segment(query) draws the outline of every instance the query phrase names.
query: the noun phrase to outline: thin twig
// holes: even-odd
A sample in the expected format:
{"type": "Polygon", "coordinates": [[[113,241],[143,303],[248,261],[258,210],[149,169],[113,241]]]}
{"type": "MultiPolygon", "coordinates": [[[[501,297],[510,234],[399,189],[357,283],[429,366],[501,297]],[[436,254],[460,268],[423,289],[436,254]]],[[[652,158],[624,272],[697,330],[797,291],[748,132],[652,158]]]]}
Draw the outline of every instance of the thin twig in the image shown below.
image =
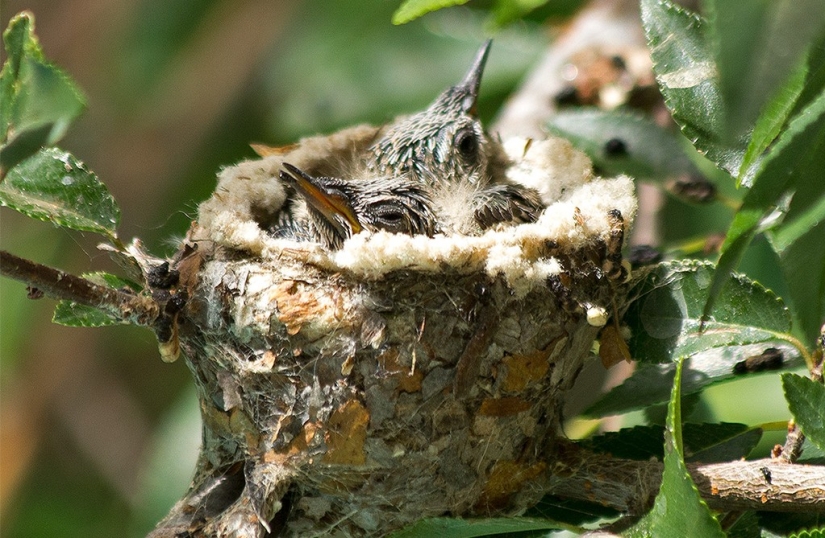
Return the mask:
{"type": "MultiPolygon", "coordinates": [[[[788,429],[788,433],[785,444],[781,448],[778,458],[787,463],[794,463],[801,455],[805,437],[803,432],[795,421],[790,421],[788,429]]],[[[811,379],[819,383],[823,383],[823,363],[821,355],[815,353],[810,355],[811,379]]]]}
{"type": "Polygon", "coordinates": [[[150,298],[99,285],[87,279],[19,257],[6,251],[0,251],[0,274],[22,282],[41,291],[52,298],[72,301],[80,304],[97,308],[112,315],[122,321],[143,326],[151,326],[160,312],[157,303],[150,298]]]}

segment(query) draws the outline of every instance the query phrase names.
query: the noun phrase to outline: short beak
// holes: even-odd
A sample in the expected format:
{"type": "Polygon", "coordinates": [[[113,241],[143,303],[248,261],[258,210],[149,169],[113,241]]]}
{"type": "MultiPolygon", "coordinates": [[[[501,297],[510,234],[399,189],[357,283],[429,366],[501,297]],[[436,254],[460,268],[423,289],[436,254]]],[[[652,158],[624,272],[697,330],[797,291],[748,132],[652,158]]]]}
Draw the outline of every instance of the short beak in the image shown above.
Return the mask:
{"type": "Polygon", "coordinates": [[[350,203],[341,193],[327,187],[321,179],[310,176],[289,163],[282,163],[287,172],[281,170],[280,175],[282,180],[292,184],[298,193],[302,195],[308,204],[320,214],[338,231],[342,238],[346,238],[353,234],[359,233],[363,229],[350,203]],[[345,229],[342,221],[348,222],[350,229],[345,229]]]}
{"type": "Polygon", "coordinates": [[[477,112],[477,101],[481,80],[491,45],[493,40],[487,39],[478,51],[471,67],[461,82],[456,88],[463,91],[465,95],[462,105],[462,109],[470,115],[475,116],[477,112]]]}

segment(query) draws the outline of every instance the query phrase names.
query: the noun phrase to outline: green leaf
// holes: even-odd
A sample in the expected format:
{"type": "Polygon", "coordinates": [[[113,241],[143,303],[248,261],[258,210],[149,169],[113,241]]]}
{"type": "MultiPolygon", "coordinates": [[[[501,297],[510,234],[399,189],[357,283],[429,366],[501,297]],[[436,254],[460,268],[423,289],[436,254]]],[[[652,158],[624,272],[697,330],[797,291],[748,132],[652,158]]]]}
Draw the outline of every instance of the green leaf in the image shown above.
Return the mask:
{"type": "Polygon", "coordinates": [[[726,136],[731,142],[743,137],[753,126],[768,98],[773,95],[803,58],[812,41],[820,35],[825,25],[825,11],[820,0],[753,0],[746,2],[739,0],[707,0],[702,4],[708,20],[708,39],[713,46],[719,78],[719,86],[724,103],[726,136]]]}
{"type": "Polygon", "coordinates": [[[0,89],[3,103],[0,107],[1,132],[0,159],[0,177],[45,145],[53,145],[64,135],[70,124],[85,107],[85,101],[80,90],[64,72],[45,60],[34,33],[34,20],[30,13],[25,12],[13,18],[4,36],[8,58],[0,75],[0,89]]]}
{"type": "Polygon", "coordinates": [[[767,531],[763,536],[769,537],[774,536],[793,536],[797,533],[801,534],[812,528],[820,527],[825,524],[825,516],[820,512],[813,511],[805,513],[801,512],[793,513],[765,512],[760,512],[759,517],[760,527],[767,531]]]}
{"type": "Polygon", "coordinates": [[[98,327],[119,324],[123,324],[123,322],[105,312],[93,307],[76,303],[71,301],[61,300],[56,305],[52,320],[56,324],[72,327],[98,327]]]}
{"type": "Polygon", "coordinates": [[[392,538],[428,538],[434,536],[454,538],[469,538],[499,534],[540,530],[555,530],[566,528],[565,525],[546,520],[526,518],[495,518],[474,520],[470,519],[433,518],[423,520],[391,535],[392,538]]]}
{"type": "Polygon", "coordinates": [[[762,538],[762,534],[759,523],[759,520],[755,512],[744,512],[728,530],[728,538],[762,538]]]}
{"type": "Polygon", "coordinates": [[[821,383],[802,376],[789,373],[784,373],[782,379],[784,392],[794,419],[808,439],[821,449],[825,451],[825,386],[821,383]]]}
{"type": "Polygon", "coordinates": [[[825,449],[821,449],[808,438],[806,438],[803,443],[801,456],[797,461],[797,463],[815,465],[825,465],[825,449]]]}
{"type": "Polygon", "coordinates": [[[630,428],[624,428],[618,431],[604,433],[578,442],[581,446],[594,451],[608,453],[618,458],[644,460],[654,457],[659,459],[663,458],[663,451],[662,442],[664,430],[663,426],[640,425],[630,428]]]}
{"type": "Polygon", "coordinates": [[[497,27],[502,27],[520,19],[532,11],[548,3],[549,0],[497,0],[494,5],[492,12],[493,21],[497,27]]]}
{"type": "Polygon", "coordinates": [[[698,170],[685,152],[685,144],[681,136],[656,124],[645,117],[625,112],[608,112],[592,109],[561,111],[551,118],[547,126],[550,132],[569,140],[579,149],[587,153],[597,166],[609,175],[627,174],[637,178],[645,178],[661,181],[674,175],[699,174],[698,170]],[[605,150],[607,143],[610,139],[623,141],[626,152],[615,155],[605,150]]]}
{"type": "Polygon", "coordinates": [[[686,461],[711,463],[731,461],[747,457],[762,438],[763,430],[758,427],[750,427],[744,424],[726,423],[718,424],[685,424],[683,431],[685,444],[684,453],[686,461]]]}
{"type": "MultiPolygon", "coordinates": [[[[726,423],[714,424],[684,424],[684,454],[687,461],[716,462],[731,461],[748,455],[761,438],[762,432],[761,428],[751,428],[745,424],[726,423]]],[[[632,428],[625,428],[616,432],[608,432],[580,442],[581,445],[595,451],[609,453],[616,457],[640,460],[654,458],[663,459],[662,443],[664,428],[660,426],[636,426],[632,428]]]]}
{"type": "MultiPolygon", "coordinates": [[[[786,251],[780,252],[780,260],[804,331],[809,338],[814,338],[825,311],[825,280],[823,276],[823,264],[816,264],[822,248],[815,248],[822,224],[817,215],[817,203],[825,193],[825,183],[819,180],[821,170],[825,169],[825,90],[790,122],[773,148],[763,160],[754,180],[753,187],[746,196],[729,229],[711,286],[704,312],[710,312],[729,275],[738,264],[745,250],[767,216],[781,206],[783,197],[794,196],[787,210],[788,217],[803,217],[802,221],[789,220],[789,227],[802,222],[803,230],[796,229],[793,233],[801,247],[792,249],[786,244],[786,251]],[[803,227],[817,223],[807,233],[803,227]],[[810,279],[810,271],[815,271],[816,278],[810,279]]],[[[781,233],[782,225],[777,230],[781,233]]]]}
{"type": "Polygon", "coordinates": [[[767,103],[754,128],[737,177],[737,185],[749,187],[752,185],[754,171],[760,157],[779,134],[781,129],[787,120],[803,88],[807,74],[807,65],[803,63],[796,69],[772,99],[767,103]]]}
{"type": "MultiPolygon", "coordinates": [[[[814,341],[825,316],[825,249],[823,249],[823,237],[825,237],[825,224],[820,215],[818,224],[805,230],[805,234],[799,237],[780,251],[780,266],[788,286],[791,300],[802,331],[807,341],[814,341]]],[[[802,198],[802,193],[798,192],[794,199],[802,198]]],[[[774,237],[774,233],[768,233],[769,240],[774,237]]],[[[780,237],[781,242],[788,238],[780,237]]],[[[825,198],[819,197],[820,203],[825,198]]]]}
{"type": "MultiPolygon", "coordinates": [[[[813,230],[825,219],[825,197],[820,197],[810,200],[813,204],[806,208],[798,215],[793,218],[786,218],[780,227],[769,231],[768,235],[771,245],[778,254],[783,255],[796,242],[813,230]]],[[[798,198],[798,194],[793,198],[798,198]]]]}
{"type": "Polygon", "coordinates": [[[791,534],[791,538],[825,538],[825,527],[821,527],[817,529],[806,529],[792,535],[791,534]]]}
{"type": "Polygon", "coordinates": [[[705,36],[707,24],[703,19],[668,0],[641,0],[641,9],[643,26],[654,64],[653,69],[666,103],[673,117],[696,148],[719,167],[734,175],[739,172],[744,154],[744,143],[729,144],[725,141],[724,102],[720,91],[718,75],[712,49],[705,36]]]}
{"type": "Polygon", "coordinates": [[[823,135],[823,113],[825,113],[825,91],[821,91],[807,107],[794,117],[775,145],[762,162],[754,180],[753,187],[743,201],[742,212],[754,211],[758,213],[774,207],[782,196],[800,177],[801,161],[815,161],[819,155],[815,144],[821,142],[823,135]]]}
{"type": "Polygon", "coordinates": [[[0,184],[0,205],[9,207],[34,218],[52,222],[56,225],[77,230],[98,233],[116,241],[116,230],[120,217],[120,211],[111,195],[95,174],[85,168],[84,164],[65,151],[55,148],[49,148],[41,151],[10,171],[5,181],[0,184]]]}
{"type": "Polygon", "coordinates": [[[7,62],[13,78],[17,78],[21,61],[25,54],[37,59],[43,59],[42,50],[34,33],[34,15],[28,11],[24,11],[14,16],[9,22],[9,25],[3,34],[3,38],[7,56],[7,62]]]}
{"type": "Polygon", "coordinates": [[[712,265],[705,262],[682,261],[663,263],[652,269],[630,292],[633,299],[623,319],[632,333],[628,342],[632,355],[640,362],[633,375],[588,409],[586,413],[593,416],[602,416],[641,408],[666,401],[675,370],[673,362],[682,357],[688,357],[682,391],[686,394],[694,394],[713,384],[730,380],[740,375],[736,365],[748,357],[761,354],[769,347],[776,347],[783,355],[782,367],[802,364],[799,350],[786,342],[790,340],[791,316],[780,299],[760,285],[742,276],[730,276],[710,318],[700,331],[701,317],[712,276],[712,265]]]}
{"type": "Polygon", "coordinates": [[[791,329],[791,318],[787,309],[779,298],[759,284],[741,275],[728,277],[724,290],[704,327],[704,331],[700,330],[701,318],[713,272],[713,266],[707,262],[695,261],[674,261],[660,264],[632,289],[630,296],[635,298],[624,318],[633,333],[628,343],[635,359],[646,362],[671,362],[680,357],[689,356],[716,348],[773,342],[780,339],[791,329]]]}
{"type": "MultiPolygon", "coordinates": [[[[93,307],[65,300],[57,302],[52,321],[61,325],[75,327],[96,327],[128,323],[118,319],[105,312],[93,307]]],[[[134,291],[140,291],[140,286],[133,282],[105,272],[83,273],[83,277],[97,284],[116,289],[128,289],[134,291]]]]}
{"type": "Polygon", "coordinates": [[[651,511],[635,525],[623,534],[631,537],[668,536],[700,536],[704,538],[721,537],[725,536],[718,522],[713,516],[700,495],[687,470],[683,457],[680,402],[681,394],[682,360],[676,362],[676,368],[665,433],[664,468],[662,483],[651,511]],[[686,534],[687,528],[691,531],[686,534]]]}
{"type": "Polygon", "coordinates": [[[110,288],[136,292],[141,291],[142,287],[135,282],[112,274],[100,271],[101,272],[86,273],[81,276],[97,284],[110,287],[110,288]]]}
{"type": "MultiPolygon", "coordinates": [[[[676,367],[672,364],[651,364],[642,362],[625,382],[614,388],[586,410],[584,414],[593,417],[599,417],[623,413],[666,402],[676,367]]],[[[725,346],[708,350],[685,359],[685,369],[683,387],[683,393],[687,396],[701,391],[710,386],[736,379],[742,374],[736,373],[736,365],[747,357],[757,355],[765,350],[766,344],[743,346],[725,346]]],[[[783,353],[783,368],[790,368],[802,366],[804,362],[797,349],[789,345],[770,344],[783,353]]]]}
{"type": "Polygon", "coordinates": [[[808,53],[807,64],[807,72],[804,86],[790,115],[792,117],[808,106],[825,88],[825,32],[823,32],[818,41],[813,43],[808,53]]]}
{"type": "Polygon", "coordinates": [[[445,8],[467,3],[470,0],[405,0],[392,16],[392,23],[396,25],[404,24],[422,16],[427,13],[445,8]]]}
{"type": "MultiPolygon", "coordinates": [[[[822,239],[825,235],[825,184],[820,177],[825,165],[825,89],[801,114],[816,114],[818,105],[818,119],[796,140],[785,149],[788,157],[784,160],[787,167],[793,159],[792,186],[788,187],[787,193],[793,192],[784,222],[768,231],[767,236],[771,245],[778,254],[782,271],[788,286],[791,300],[802,330],[807,340],[812,341],[816,338],[825,315],[825,251],[822,247],[822,239]]],[[[778,164],[764,170],[759,181],[780,181],[783,163],[781,158],[778,164]]]]}
{"type": "Polygon", "coordinates": [[[5,141],[9,127],[12,121],[16,91],[16,82],[18,78],[20,64],[25,52],[26,45],[33,49],[31,54],[40,54],[38,42],[33,38],[33,16],[28,12],[24,12],[13,17],[3,35],[7,59],[0,71],[0,109],[0,140],[5,141]]]}

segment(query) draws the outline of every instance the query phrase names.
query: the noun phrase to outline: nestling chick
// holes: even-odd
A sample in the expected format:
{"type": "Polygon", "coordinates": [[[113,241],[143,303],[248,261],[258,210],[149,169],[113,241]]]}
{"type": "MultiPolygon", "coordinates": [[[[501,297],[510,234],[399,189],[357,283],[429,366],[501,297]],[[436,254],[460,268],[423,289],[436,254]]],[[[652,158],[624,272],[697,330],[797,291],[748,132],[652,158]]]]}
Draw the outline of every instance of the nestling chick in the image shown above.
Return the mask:
{"type": "Polygon", "coordinates": [[[418,113],[401,118],[388,126],[381,139],[370,148],[372,154],[367,166],[376,172],[395,176],[409,174],[422,183],[428,183],[431,178],[443,182],[481,178],[486,174],[488,141],[477,115],[476,105],[481,79],[491,44],[491,40],[487,40],[478,51],[470,69],[460,83],[447,89],[426,109],[418,113]]]}
{"type": "MultiPolygon", "coordinates": [[[[478,51],[470,69],[460,83],[447,89],[425,110],[400,119],[386,127],[381,139],[371,146],[367,168],[381,174],[409,175],[427,187],[437,208],[458,208],[462,211],[471,211],[472,215],[458,215],[458,220],[467,221],[467,216],[475,220],[472,226],[461,225],[447,231],[462,233],[483,230],[501,222],[533,222],[544,208],[537,191],[529,188],[509,183],[496,183],[504,179],[491,177],[491,162],[496,156],[499,144],[486,134],[477,115],[477,100],[481,79],[492,41],[488,39],[478,51]],[[471,193],[466,200],[456,203],[455,197],[464,197],[466,193],[471,193]]],[[[456,222],[456,214],[439,214],[439,221],[456,222]]]]}
{"type": "Polygon", "coordinates": [[[430,198],[419,184],[403,177],[365,179],[352,181],[328,177],[312,177],[289,163],[284,163],[280,176],[281,180],[293,187],[306,203],[310,218],[308,228],[313,238],[332,250],[339,249],[345,240],[365,229],[372,231],[384,230],[388,232],[412,235],[421,234],[432,236],[436,233],[436,220],[432,211],[430,198]]]}

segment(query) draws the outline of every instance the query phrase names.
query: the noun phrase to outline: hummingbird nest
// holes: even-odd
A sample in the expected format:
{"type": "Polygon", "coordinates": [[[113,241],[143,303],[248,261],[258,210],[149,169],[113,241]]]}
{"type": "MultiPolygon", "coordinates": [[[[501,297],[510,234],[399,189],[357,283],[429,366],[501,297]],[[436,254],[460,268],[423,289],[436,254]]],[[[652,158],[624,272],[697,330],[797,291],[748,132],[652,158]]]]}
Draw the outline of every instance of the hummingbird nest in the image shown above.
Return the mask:
{"type": "MultiPolygon", "coordinates": [[[[534,223],[497,225],[473,234],[443,232],[432,237],[363,230],[332,251],[317,243],[276,237],[270,231],[289,195],[277,175],[285,162],[314,175],[334,175],[344,168],[357,169],[358,156],[376,139],[377,128],[362,125],[325,137],[313,137],[221,171],[216,192],[203,204],[176,263],[189,299],[177,333],[198,387],[203,421],[203,445],[191,488],[153,535],[288,536],[384,535],[425,517],[514,515],[537,503],[552,473],[564,399],[608,319],[621,310],[626,288],[620,249],[637,207],[630,178],[594,178],[590,161],[566,141],[511,139],[499,144],[499,169],[507,181],[537,190],[546,207],[534,223]]],[[[467,208],[443,208],[454,217],[467,208]]]]}

